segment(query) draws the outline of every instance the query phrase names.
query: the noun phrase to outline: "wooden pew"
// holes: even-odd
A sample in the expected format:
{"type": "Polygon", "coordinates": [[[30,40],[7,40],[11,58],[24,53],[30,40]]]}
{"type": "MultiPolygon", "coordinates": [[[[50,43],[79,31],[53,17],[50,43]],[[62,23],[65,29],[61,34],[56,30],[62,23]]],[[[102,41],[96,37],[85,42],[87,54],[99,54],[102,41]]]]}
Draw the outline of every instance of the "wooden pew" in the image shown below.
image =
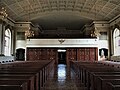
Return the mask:
{"type": "Polygon", "coordinates": [[[1,76],[0,79],[0,81],[4,81],[2,82],[10,80],[8,81],[26,81],[28,85],[28,90],[36,90],[36,88],[34,84],[35,84],[34,81],[34,77],[28,76],[1,76]]]}
{"type": "Polygon", "coordinates": [[[98,77],[102,76],[105,77],[111,77],[109,78],[113,77],[117,77],[116,78],[120,76],[120,72],[92,72],[91,76],[90,74],[90,78],[89,82],[90,84],[88,88],[92,89],[90,90],[95,90],[95,88],[97,87],[96,83],[97,85],[97,81],[96,81],[98,77]]]}
{"type": "Polygon", "coordinates": [[[106,85],[106,90],[120,90],[120,82],[111,81],[113,82],[108,82],[106,85]]]}
{"type": "Polygon", "coordinates": [[[107,61],[98,61],[99,63],[110,66],[120,68],[120,62],[107,61]]]}
{"type": "MultiPolygon", "coordinates": [[[[84,71],[85,75],[84,79],[85,77],[84,82],[85,80],[85,84],[88,88],[89,89],[90,89],[91,77],[90,79],[91,72],[94,73],[99,72],[103,73],[101,72],[120,72],[120,70],[118,69],[114,70],[116,69],[110,67],[106,67],[102,66],[103,67],[98,67],[92,66],[94,67],[90,66],[89,68],[87,67],[84,71]]],[[[93,90],[93,89],[92,88],[92,90],[93,90]]]]}
{"type": "Polygon", "coordinates": [[[24,80],[16,80],[18,81],[14,80],[0,80],[0,90],[28,90],[29,89],[28,86],[28,82],[24,80]]]}
{"type": "Polygon", "coordinates": [[[111,75],[103,76],[104,75],[96,77],[94,81],[95,81],[94,84],[95,89],[93,90],[106,90],[106,83],[108,82],[115,81],[117,81],[115,80],[120,81],[120,75],[116,75],[116,76],[111,75]]]}
{"type": "MultiPolygon", "coordinates": [[[[78,77],[79,75],[80,79],[82,82],[83,83],[86,85],[86,81],[88,76],[87,77],[87,73],[91,70],[93,70],[97,72],[98,71],[101,71],[101,69],[108,67],[106,66],[92,62],[78,62],[76,63],[77,65],[75,66],[78,66],[78,70],[79,70],[77,74],[79,74],[78,77]],[[97,70],[93,69],[96,68],[97,70]],[[102,67],[101,68],[101,66],[102,66],[102,67]],[[98,70],[98,69],[99,69],[100,70],[98,70]]],[[[108,70],[110,69],[106,69],[104,70],[108,70]]],[[[76,69],[77,71],[77,68],[76,69]]]]}
{"type": "MultiPolygon", "coordinates": [[[[16,75],[17,79],[19,75],[19,78],[21,77],[21,79],[25,79],[25,77],[23,75],[27,75],[27,77],[26,78],[29,80],[29,78],[27,78],[30,75],[31,77],[33,76],[34,79],[34,82],[32,78],[32,81],[31,82],[32,84],[30,86],[32,86],[31,89],[28,90],[31,90],[32,89],[32,90],[39,90],[39,89],[41,87],[39,83],[40,80],[39,80],[39,77],[40,75],[39,72],[38,73],[35,71],[34,70],[30,70],[30,69],[24,69],[22,68],[20,69],[20,68],[19,69],[5,69],[5,70],[0,70],[0,75],[2,78],[3,76],[1,76],[3,74],[5,75],[5,74],[8,74],[8,75],[13,75],[13,76],[16,75]],[[32,88],[34,88],[34,87],[37,89],[32,89],[32,88]],[[35,84],[35,86],[33,86],[35,84]],[[36,87],[35,87],[36,86],[36,87]]],[[[12,76],[6,76],[6,81],[8,78],[7,77],[11,77],[12,79],[14,78],[16,79],[15,77],[12,78],[12,76]]]]}
{"type": "MultiPolygon", "coordinates": [[[[0,71],[0,73],[6,75],[4,74],[14,75],[23,75],[28,74],[26,75],[33,74],[34,74],[33,77],[35,74],[35,78],[34,76],[36,82],[33,82],[37,84],[36,85],[35,87],[40,87],[35,90],[39,90],[44,84],[47,79],[45,79],[49,76],[46,74],[50,72],[50,68],[51,70],[54,64],[54,61],[50,61],[48,62],[46,61],[40,62],[34,61],[36,62],[17,62],[10,64],[4,64],[2,67],[0,71]],[[49,66],[49,70],[48,67],[47,66],[49,66]],[[41,85],[42,82],[43,85],[41,85]],[[43,81],[42,79],[43,77],[43,81]],[[46,63],[43,63],[44,62],[46,63]]],[[[10,77],[9,75],[8,77],[10,77]]],[[[23,76],[19,76],[21,77],[23,76]]],[[[18,79],[18,76],[17,77],[18,79]]]]}
{"type": "MultiPolygon", "coordinates": [[[[75,64],[71,67],[75,69],[76,68],[80,71],[76,73],[81,75],[78,76],[80,76],[83,82],[88,88],[88,90],[90,90],[90,82],[91,84],[90,79],[90,75],[91,71],[93,73],[100,72],[98,73],[107,72],[119,72],[120,70],[115,68],[112,67],[114,66],[106,65],[98,63],[94,62],[96,63],[92,62],[81,62],[73,63],[72,61],[72,64],[75,64]]],[[[93,90],[92,88],[91,90],[93,90]]]]}

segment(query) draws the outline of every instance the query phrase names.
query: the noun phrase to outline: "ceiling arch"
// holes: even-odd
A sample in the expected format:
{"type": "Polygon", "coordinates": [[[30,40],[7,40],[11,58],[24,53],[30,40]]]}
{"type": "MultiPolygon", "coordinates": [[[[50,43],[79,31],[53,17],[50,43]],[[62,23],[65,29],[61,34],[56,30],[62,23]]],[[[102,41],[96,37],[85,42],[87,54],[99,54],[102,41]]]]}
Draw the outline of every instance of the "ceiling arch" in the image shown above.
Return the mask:
{"type": "MultiPolygon", "coordinates": [[[[66,18],[70,18],[66,20],[73,22],[72,21],[73,19],[76,20],[77,24],[79,19],[80,20],[82,21],[78,23],[87,22],[86,21],[90,22],[92,20],[110,20],[116,16],[120,14],[120,0],[1,0],[0,2],[0,6],[3,7],[5,7],[7,10],[7,14],[8,12],[9,17],[16,21],[26,21],[28,20],[28,16],[31,20],[31,21],[35,22],[35,23],[39,21],[40,24],[41,22],[41,25],[45,24],[40,21],[43,20],[43,22],[47,22],[47,21],[52,19],[54,22],[59,23],[61,19],[62,20],[65,20],[66,18]]],[[[50,21],[49,22],[50,24],[50,21]]]]}

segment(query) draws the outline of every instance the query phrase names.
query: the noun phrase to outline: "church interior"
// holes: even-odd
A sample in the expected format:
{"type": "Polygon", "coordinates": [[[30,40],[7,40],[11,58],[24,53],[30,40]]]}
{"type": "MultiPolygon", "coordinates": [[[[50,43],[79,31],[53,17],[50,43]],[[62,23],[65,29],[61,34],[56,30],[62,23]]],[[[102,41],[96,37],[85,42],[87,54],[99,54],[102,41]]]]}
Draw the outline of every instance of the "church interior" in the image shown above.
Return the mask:
{"type": "Polygon", "coordinates": [[[0,90],[120,90],[120,0],[0,0],[0,90]]]}

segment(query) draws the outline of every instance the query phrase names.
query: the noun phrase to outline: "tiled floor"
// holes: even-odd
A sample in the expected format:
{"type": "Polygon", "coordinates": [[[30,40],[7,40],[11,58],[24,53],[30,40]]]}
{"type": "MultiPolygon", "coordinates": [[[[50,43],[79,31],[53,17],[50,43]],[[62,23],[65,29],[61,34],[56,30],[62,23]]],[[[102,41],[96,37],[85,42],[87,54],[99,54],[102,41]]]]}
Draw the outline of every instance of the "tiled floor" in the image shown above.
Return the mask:
{"type": "Polygon", "coordinates": [[[82,86],[84,85],[80,84],[80,81],[76,78],[74,73],[70,68],[66,67],[67,66],[63,64],[59,64],[54,70],[52,75],[51,76],[48,80],[46,84],[45,85],[45,89],[43,90],[87,90],[82,86]]]}

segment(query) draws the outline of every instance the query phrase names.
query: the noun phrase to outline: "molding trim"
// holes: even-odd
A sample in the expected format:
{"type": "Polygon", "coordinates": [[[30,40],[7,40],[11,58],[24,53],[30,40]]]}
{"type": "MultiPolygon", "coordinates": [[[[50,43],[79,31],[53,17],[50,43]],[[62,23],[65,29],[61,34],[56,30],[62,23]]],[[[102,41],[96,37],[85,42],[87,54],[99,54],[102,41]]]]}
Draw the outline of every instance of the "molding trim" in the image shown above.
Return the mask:
{"type": "Polygon", "coordinates": [[[120,13],[119,15],[110,20],[109,23],[111,23],[120,18],[120,13]]]}

